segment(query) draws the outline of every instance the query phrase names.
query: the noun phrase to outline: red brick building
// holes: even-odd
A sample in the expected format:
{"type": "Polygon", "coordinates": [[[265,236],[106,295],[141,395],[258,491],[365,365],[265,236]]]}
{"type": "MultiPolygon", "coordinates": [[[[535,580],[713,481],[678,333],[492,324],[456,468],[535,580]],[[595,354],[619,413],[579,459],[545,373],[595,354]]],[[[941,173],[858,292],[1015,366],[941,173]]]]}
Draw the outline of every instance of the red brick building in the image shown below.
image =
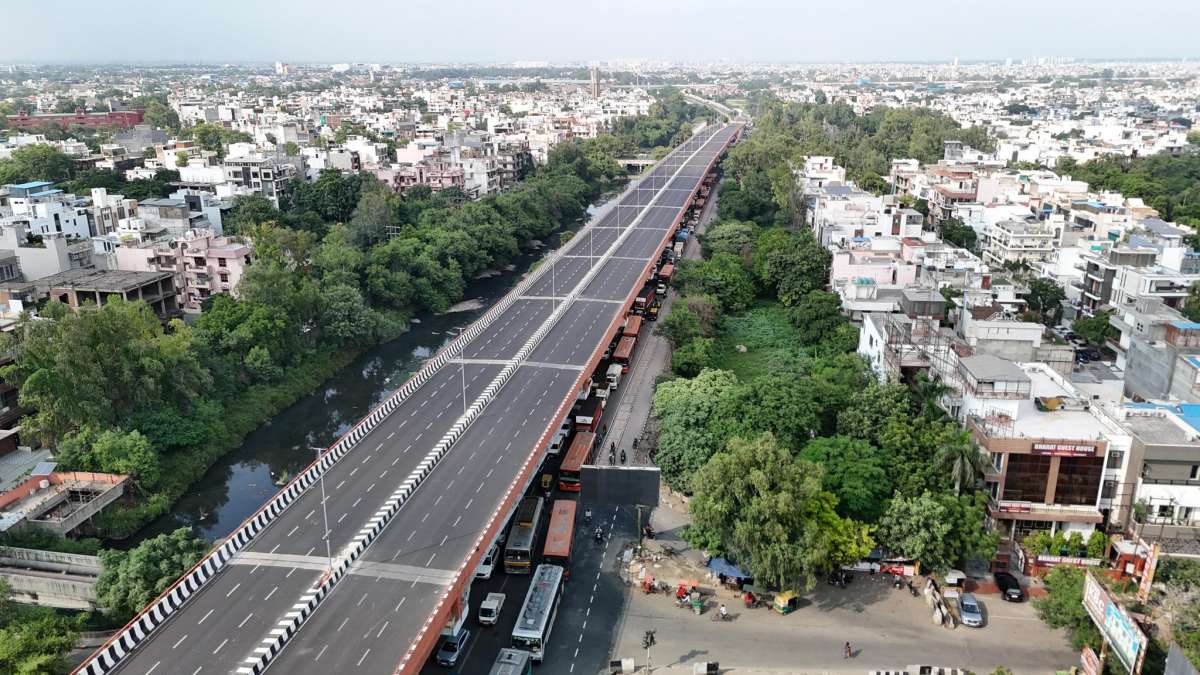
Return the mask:
{"type": "Polygon", "coordinates": [[[65,128],[76,125],[90,128],[111,127],[130,128],[142,122],[144,111],[140,109],[125,111],[87,113],[78,108],[75,113],[29,115],[23,111],[17,115],[11,115],[6,118],[10,127],[25,129],[37,128],[46,125],[55,125],[65,128]]]}

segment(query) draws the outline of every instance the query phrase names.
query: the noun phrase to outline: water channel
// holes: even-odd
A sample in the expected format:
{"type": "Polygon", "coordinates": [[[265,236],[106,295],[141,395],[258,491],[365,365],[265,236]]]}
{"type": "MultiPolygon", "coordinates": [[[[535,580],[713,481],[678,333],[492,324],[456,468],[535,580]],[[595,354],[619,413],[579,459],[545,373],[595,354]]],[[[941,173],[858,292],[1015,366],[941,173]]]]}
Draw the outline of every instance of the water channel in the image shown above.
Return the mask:
{"type": "MultiPolygon", "coordinates": [[[[173,507],[171,511],[147,525],[134,536],[112,544],[121,548],[131,547],[145,539],[188,525],[211,542],[225,537],[281,488],[275,483],[294,476],[315,458],[314,447],[325,448],[404,382],[412,372],[514,286],[547,249],[526,252],[502,273],[469,283],[465,301],[443,315],[420,314],[407,333],[392,341],[372,348],[325,382],[319,390],[307,395],[247,436],[242,445],[221,458],[173,507]]],[[[588,219],[606,210],[603,205],[588,207],[588,219]]],[[[553,248],[559,244],[559,235],[552,235],[547,242],[553,248]]],[[[580,221],[566,229],[576,231],[584,224],[580,221]]]]}

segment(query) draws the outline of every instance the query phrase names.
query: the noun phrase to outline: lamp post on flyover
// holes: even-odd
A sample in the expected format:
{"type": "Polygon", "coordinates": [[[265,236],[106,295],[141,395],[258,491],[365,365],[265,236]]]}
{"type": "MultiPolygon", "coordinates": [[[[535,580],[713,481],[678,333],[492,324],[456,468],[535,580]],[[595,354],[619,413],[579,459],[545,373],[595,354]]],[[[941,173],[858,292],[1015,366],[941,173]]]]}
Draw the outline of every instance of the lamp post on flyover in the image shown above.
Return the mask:
{"type": "Polygon", "coordinates": [[[466,362],[465,351],[465,344],[463,349],[460,353],[459,361],[462,391],[463,409],[463,416],[467,414],[468,407],[467,392],[465,374],[465,366],[466,362]]]}
{"type": "MultiPolygon", "coordinates": [[[[321,503],[324,522],[324,534],[323,538],[326,546],[328,563],[331,571],[333,568],[333,563],[329,538],[330,532],[328,521],[326,505],[326,497],[324,485],[324,472],[322,472],[319,478],[321,493],[321,503]]],[[[318,462],[323,449],[313,446],[309,447],[316,452],[318,462]]]]}

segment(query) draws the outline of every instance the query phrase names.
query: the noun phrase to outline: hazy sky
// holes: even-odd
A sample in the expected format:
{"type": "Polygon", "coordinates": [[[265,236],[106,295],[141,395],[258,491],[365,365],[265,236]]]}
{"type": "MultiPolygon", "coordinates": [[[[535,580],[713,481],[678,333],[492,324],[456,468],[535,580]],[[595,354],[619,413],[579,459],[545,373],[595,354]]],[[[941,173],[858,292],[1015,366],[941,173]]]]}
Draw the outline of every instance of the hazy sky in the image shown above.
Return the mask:
{"type": "Polygon", "coordinates": [[[5,27],[0,44],[0,62],[240,62],[244,61],[401,62],[649,59],[763,61],[827,61],[993,59],[1051,56],[1135,58],[1200,56],[1189,29],[1200,23],[1200,0],[774,0],[392,0],[108,0],[45,0],[5,3],[0,16],[5,27]]]}

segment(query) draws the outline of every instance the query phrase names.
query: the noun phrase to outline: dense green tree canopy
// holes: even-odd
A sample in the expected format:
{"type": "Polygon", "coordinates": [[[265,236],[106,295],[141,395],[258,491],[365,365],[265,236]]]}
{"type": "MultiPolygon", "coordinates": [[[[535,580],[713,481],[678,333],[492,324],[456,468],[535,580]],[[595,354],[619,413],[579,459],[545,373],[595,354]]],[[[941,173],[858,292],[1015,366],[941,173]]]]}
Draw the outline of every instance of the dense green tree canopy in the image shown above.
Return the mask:
{"type": "Polygon", "coordinates": [[[861,559],[874,545],[864,526],[836,515],[837,498],[821,486],[821,468],[806,461],[796,459],[768,433],[751,440],[731,439],[728,449],[715,454],[696,475],[692,483],[695,496],[688,506],[694,521],[687,534],[693,543],[731,553],[747,568],[758,584],[784,589],[811,589],[818,578],[833,567],[861,559]]]}
{"type": "Polygon", "coordinates": [[[132,616],[165,590],[181,575],[202,558],[209,548],[207,542],[194,536],[190,528],[180,528],[172,532],[148,539],[129,551],[115,550],[102,551],[100,555],[101,572],[96,585],[97,602],[107,615],[122,619],[132,616]]]}
{"type": "Polygon", "coordinates": [[[838,497],[838,512],[843,516],[870,523],[877,522],[885,509],[887,499],[892,495],[892,481],[887,472],[887,463],[882,451],[864,440],[841,436],[812,439],[800,451],[800,458],[823,468],[823,487],[838,497]]]}

